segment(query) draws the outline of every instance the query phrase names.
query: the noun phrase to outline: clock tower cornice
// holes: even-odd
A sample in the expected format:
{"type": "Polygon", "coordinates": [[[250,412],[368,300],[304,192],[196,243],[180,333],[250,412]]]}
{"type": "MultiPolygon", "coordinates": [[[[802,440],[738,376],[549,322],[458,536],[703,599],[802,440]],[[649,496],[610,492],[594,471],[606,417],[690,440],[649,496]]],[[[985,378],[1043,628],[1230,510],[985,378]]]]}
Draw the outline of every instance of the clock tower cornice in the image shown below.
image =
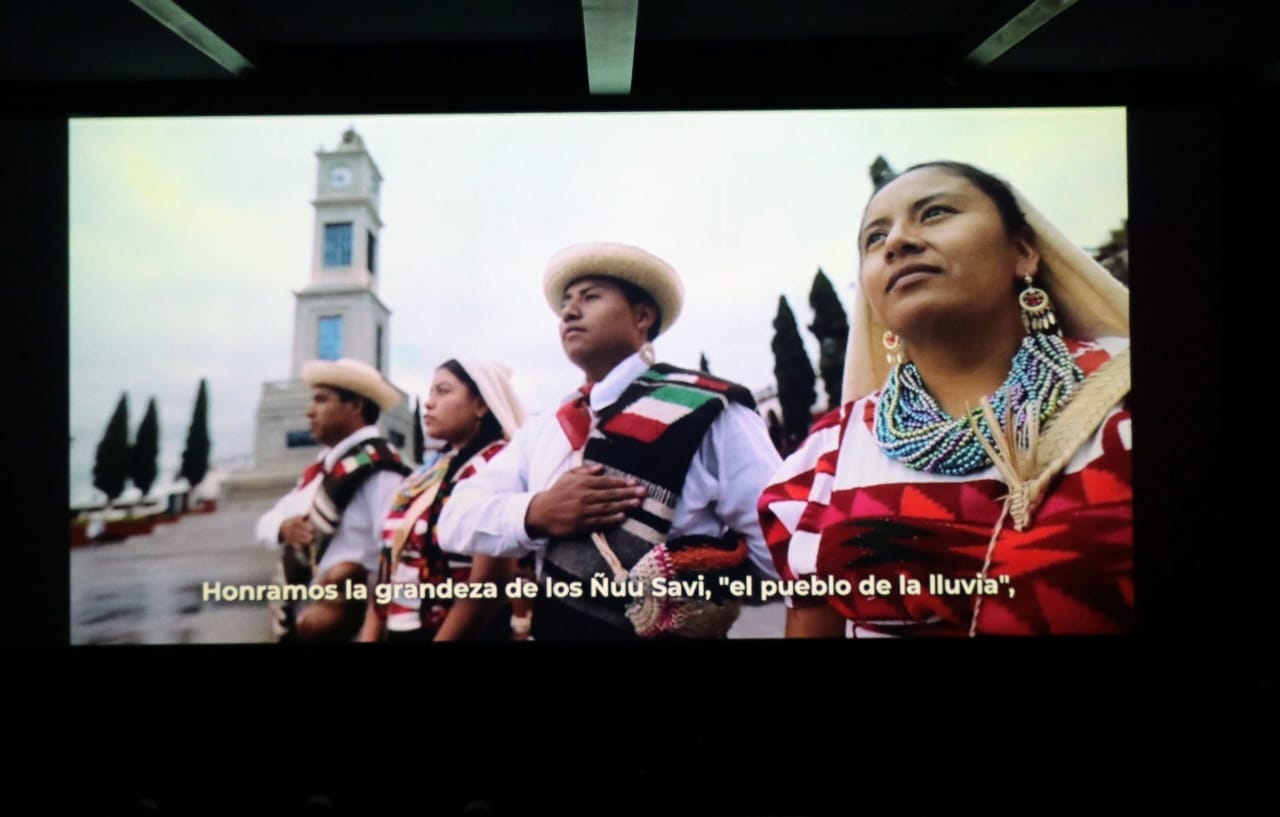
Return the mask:
{"type": "Polygon", "coordinates": [[[342,197],[334,196],[317,197],[310,202],[312,206],[318,208],[325,205],[338,206],[361,206],[365,207],[376,227],[380,229],[385,225],[381,218],[378,210],[368,196],[355,195],[342,197]]]}

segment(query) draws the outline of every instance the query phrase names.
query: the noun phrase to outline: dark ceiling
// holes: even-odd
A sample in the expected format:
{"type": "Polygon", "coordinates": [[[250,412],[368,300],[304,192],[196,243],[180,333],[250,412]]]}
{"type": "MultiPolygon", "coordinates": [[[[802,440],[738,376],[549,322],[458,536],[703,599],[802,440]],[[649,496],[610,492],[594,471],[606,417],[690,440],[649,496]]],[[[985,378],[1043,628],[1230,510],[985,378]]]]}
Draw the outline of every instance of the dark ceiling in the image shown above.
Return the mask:
{"type": "MultiPolygon", "coordinates": [[[[1280,3],[1251,0],[879,0],[638,0],[630,93],[611,100],[618,105],[692,101],[892,102],[896,91],[966,88],[1023,89],[1052,82],[1104,95],[1121,90],[1167,88],[1177,79],[1211,88],[1273,88],[1280,80],[1280,3]],[[1012,37],[994,58],[975,60],[969,56],[1021,12],[1048,20],[1036,30],[1012,37]]],[[[298,108],[369,109],[388,106],[388,100],[462,107],[540,100],[547,104],[590,105],[584,24],[584,6],[627,6],[636,0],[373,0],[63,0],[43,3],[10,3],[0,13],[0,88],[22,107],[50,97],[92,107],[93,100],[140,99],[141,108],[179,88],[202,89],[177,106],[198,109],[202,99],[252,98],[265,89],[278,106],[282,89],[302,89],[298,108]],[[194,24],[182,37],[158,21],[188,16],[194,24]],[[189,30],[199,30],[226,59],[203,54],[189,30]]]]}

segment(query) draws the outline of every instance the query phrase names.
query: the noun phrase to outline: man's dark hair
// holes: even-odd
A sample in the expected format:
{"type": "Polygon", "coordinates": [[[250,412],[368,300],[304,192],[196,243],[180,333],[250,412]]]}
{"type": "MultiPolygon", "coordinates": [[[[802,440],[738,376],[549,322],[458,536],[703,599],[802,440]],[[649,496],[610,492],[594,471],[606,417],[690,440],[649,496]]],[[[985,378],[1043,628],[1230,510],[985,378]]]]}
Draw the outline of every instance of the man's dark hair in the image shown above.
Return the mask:
{"type": "Polygon", "coordinates": [[[651,341],[655,339],[661,330],[662,322],[662,312],[654,298],[646,291],[631,282],[617,278],[609,278],[620,288],[628,302],[631,306],[646,305],[654,309],[655,319],[648,331],[647,340],[651,341]]]}
{"type": "Polygon", "coordinates": [[[337,394],[340,401],[346,403],[353,403],[358,400],[362,402],[362,418],[365,425],[375,425],[380,417],[380,408],[376,402],[345,388],[335,386],[332,387],[337,394]]]}

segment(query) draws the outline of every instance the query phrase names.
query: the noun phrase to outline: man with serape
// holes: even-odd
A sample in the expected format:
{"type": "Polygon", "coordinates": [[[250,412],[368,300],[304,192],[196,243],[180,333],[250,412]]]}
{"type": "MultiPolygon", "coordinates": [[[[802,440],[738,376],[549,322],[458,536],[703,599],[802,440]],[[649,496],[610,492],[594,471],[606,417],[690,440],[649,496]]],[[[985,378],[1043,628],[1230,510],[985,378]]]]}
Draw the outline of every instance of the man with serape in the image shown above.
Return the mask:
{"type": "Polygon", "coordinates": [[[594,576],[644,578],[672,570],[711,573],[732,568],[771,577],[777,575],[762,539],[754,503],[780,461],[747,389],[706,374],[655,363],[650,342],[673,325],[682,308],[683,286],[674,268],[643,249],[621,244],[590,243],[570,246],[552,258],[544,275],[544,296],[560,320],[560,337],[566,356],[585,374],[585,382],[557,411],[532,418],[483,472],[459,486],[438,524],[441,548],[461,553],[516,557],[537,552],[543,581],[533,614],[533,638],[542,641],[612,641],[659,635],[723,635],[739,608],[712,577],[706,583],[715,603],[696,609],[682,604],[592,595],[551,598],[546,592],[546,580],[588,588],[594,576]],[[712,625],[682,629],[674,624],[697,619],[712,625]]]}
{"type": "Polygon", "coordinates": [[[286,604],[277,619],[279,640],[345,640],[354,637],[361,623],[366,601],[345,598],[346,582],[365,584],[377,569],[382,518],[404,475],[409,471],[376,426],[381,410],[395,408],[402,396],[373,366],[349,358],[336,361],[312,360],[302,366],[302,378],[312,389],[312,399],[306,414],[312,437],[325,448],[303,474],[295,488],[257,521],[256,538],[268,548],[281,550],[285,580],[290,584],[308,583],[339,586],[338,599],[314,601],[301,609],[286,604]]]}

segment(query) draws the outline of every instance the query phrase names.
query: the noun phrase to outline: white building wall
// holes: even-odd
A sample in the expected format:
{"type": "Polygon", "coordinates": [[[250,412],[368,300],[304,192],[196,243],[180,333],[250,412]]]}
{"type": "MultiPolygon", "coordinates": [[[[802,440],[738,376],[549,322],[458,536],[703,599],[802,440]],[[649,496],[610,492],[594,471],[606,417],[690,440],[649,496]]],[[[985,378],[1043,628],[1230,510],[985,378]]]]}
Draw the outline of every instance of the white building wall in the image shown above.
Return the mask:
{"type": "MultiPolygon", "coordinates": [[[[241,501],[284,494],[320,450],[319,445],[288,447],[288,432],[307,432],[306,412],[311,399],[311,389],[300,380],[303,362],[319,357],[318,334],[320,317],[342,317],[342,344],[338,355],[378,366],[387,375],[390,345],[390,311],[375,294],[382,265],[374,259],[379,273],[369,273],[369,233],[380,243],[382,222],[377,210],[382,176],[357,134],[348,131],[337,150],[317,152],[317,175],[311,271],[307,288],[296,292],[295,323],[288,380],[264,383],[257,413],[252,469],[233,474],[223,486],[224,495],[241,501]],[[352,255],[350,266],[324,267],[324,224],[351,222],[352,226],[352,255]],[[352,170],[352,182],[337,189],[330,182],[330,170],[340,164],[352,170]],[[381,326],[381,350],[376,346],[381,326]]],[[[403,392],[401,402],[392,410],[382,412],[378,425],[408,464],[412,464],[413,417],[411,401],[403,392]]]]}
{"type": "Polygon", "coordinates": [[[313,242],[311,281],[308,289],[365,287],[376,290],[378,275],[369,273],[368,234],[371,230],[377,238],[381,236],[376,217],[364,198],[353,198],[340,201],[316,202],[316,217],[313,242]],[[324,267],[324,246],[325,224],[352,223],[352,253],[350,266],[324,267]]]}
{"type": "Polygon", "coordinates": [[[319,319],[325,316],[342,316],[342,345],[340,356],[376,365],[378,358],[375,346],[378,326],[382,326],[382,372],[386,374],[388,361],[390,312],[368,289],[325,292],[316,290],[296,293],[294,342],[290,376],[295,379],[300,378],[302,363],[317,358],[319,353],[318,339],[319,319]]]}

